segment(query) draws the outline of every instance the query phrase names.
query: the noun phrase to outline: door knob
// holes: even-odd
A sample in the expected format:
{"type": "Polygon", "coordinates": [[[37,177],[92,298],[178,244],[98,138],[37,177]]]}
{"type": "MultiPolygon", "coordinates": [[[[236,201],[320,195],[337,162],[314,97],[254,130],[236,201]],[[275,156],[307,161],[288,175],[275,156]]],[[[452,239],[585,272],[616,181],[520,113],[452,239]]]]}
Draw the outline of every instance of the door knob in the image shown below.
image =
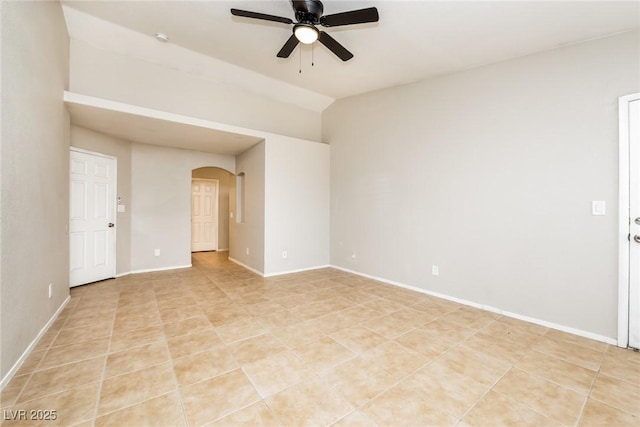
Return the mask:
{"type": "Polygon", "coordinates": [[[635,218],[634,222],[636,223],[634,224],[640,225],[640,217],[636,218],[635,218]]]}
{"type": "Polygon", "coordinates": [[[108,226],[110,228],[114,227],[116,225],[113,223],[109,223],[108,226]]]}
{"type": "Polygon", "coordinates": [[[638,243],[640,243],[640,235],[635,235],[634,237],[634,241],[638,243]]]}

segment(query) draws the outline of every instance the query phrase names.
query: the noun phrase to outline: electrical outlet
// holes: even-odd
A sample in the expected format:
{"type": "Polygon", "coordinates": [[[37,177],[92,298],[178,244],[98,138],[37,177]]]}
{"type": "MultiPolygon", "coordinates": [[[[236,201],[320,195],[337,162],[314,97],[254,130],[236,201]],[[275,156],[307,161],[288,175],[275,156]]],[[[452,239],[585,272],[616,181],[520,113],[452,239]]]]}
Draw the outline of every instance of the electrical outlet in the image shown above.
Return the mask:
{"type": "Polygon", "coordinates": [[[282,251],[282,257],[283,259],[287,259],[288,257],[288,253],[285,249],[285,251],[282,251]]]}
{"type": "Polygon", "coordinates": [[[154,251],[154,255],[156,256],[160,256],[160,249],[155,249],[154,251]]]}
{"type": "Polygon", "coordinates": [[[353,252],[351,256],[352,259],[356,259],[357,257],[355,252],[353,252]]]}
{"type": "Polygon", "coordinates": [[[246,251],[246,255],[249,255],[250,253],[249,247],[248,249],[247,247],[245,253],[246,251]]]}
{"type": "Polygon", "coordinates": [[[53,284],[51,282],[48,286],[48,298],[51,299],[52,297],[52,288],[53,284]]]}
{"type": "Polygon", "coordinates": [[[432,265],[432,275],[437,276],[439,275],[439,267],[436,265],[432,265]]]}

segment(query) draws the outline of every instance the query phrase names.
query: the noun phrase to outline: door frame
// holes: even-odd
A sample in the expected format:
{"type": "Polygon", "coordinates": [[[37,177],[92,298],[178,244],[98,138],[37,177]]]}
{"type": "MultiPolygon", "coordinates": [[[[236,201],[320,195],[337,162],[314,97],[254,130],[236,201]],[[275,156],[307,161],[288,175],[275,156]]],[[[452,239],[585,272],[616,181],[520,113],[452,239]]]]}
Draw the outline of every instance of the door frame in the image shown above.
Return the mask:
{"type": "MultiPolygon", "coordinates": [[[[113,267],[109,278],[115,278],[117,270],[117,250],[116,246],[117,242],[117,206],[118,184],[118,158],[114,156],[88,150],[72,146],[70,146],[69,155],[69,160],[70,162],[72,152],[76,152],[108,159],[113,160],[114,164],[114,195],[116,196],[112,202],[111,208],[113,211],[113,217],[115,228],[112,239],[112,251],[113,267]]],[[[68,238],[71,239],[70,226],[70,219],[69,217],[68,230],[68,238]]],[[[82,285],[71,285],[71,281],[69,276],[69,288],[82,285]]],[[[71,173],[69,173],[69,183],[71,183],[71,173]]],[[[69,193],[69,202],[71,197],[69,193]]],[[[70,264],[69,266],[69,275],[70,273],[70,264]]]]}
{"type": "MultiPolygon", "coordinates": [[[[201,181],[213,183],[215,187],[215,209],[213,209],[214,222],[215,226],[215,249],[212,251],[218,251],[219,247],[219,180],[210,178],[193,178],[192,176],[191,183],[191,187],[194,181],[201,181]]],[[[193,219],[193,203],[192,199],[193,195],[192,190],[190,191],[191,213],[190,218],[192,223],[193,219]]],[[[193,253],[193,227],[191,227],[191,239],[190,243],[191,247],[191,253],[193,253]]]]}
{"type": "Polygon", "coordinates": [[[629,307],[630,277],[629,273],[630,265],[629,259],[630,253],[629,227],[630,215],[630,163],[629,104],[634,101],[640,100],[640,92],[620,97],[618,104],[619,118],[619,197],[618,222],[619,226],[618,241],[618,332],[617,346],[625,348],[628,346],[629,330],[629,307]]]}

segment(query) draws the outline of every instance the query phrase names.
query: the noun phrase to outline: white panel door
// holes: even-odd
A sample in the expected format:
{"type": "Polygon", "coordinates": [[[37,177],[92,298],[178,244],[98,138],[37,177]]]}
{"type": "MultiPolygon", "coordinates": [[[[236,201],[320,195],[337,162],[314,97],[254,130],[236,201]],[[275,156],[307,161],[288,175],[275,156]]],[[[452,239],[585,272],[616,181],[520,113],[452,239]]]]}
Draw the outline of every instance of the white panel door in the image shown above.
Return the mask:
{"type": "Polygon", "coordinates": [[[640,348],[640,100],[636,100],[629,103],[629,170],[630,174],[629,187],[630,192],[629,209],[630,216],[629,253],[629,347],[640,348]]]}
{"type": "Polygon", "coordinates": [[[218,180],[193,179],[192,184],[192,252],[217,250],[218,230],[218,180]]]}
{"type": "Polygon", "coordinates": [[[116,159],[86,152],[71,150],[70,161],[70,281],[71,287],[115,277],[115,221],[116,199],[116,159]]]}

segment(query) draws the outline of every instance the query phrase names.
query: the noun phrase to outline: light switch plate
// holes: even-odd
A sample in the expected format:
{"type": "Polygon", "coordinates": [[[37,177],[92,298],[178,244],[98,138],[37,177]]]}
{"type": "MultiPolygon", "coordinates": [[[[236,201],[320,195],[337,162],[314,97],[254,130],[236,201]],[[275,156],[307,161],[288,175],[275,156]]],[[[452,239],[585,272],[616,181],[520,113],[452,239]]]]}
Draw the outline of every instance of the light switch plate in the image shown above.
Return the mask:
{"type": "Polygon", "coordinates": [[[124,213],[125,211],[125,205],[117,205],[117,212],[120,213],[124,213]]]}
{"type": "Polygon", "coordinates": [[[601,200],[597,201],[592,201],[592,215],[597,216],[601,216],[606,214],[606,204],[604,200],[601,200]]]}

